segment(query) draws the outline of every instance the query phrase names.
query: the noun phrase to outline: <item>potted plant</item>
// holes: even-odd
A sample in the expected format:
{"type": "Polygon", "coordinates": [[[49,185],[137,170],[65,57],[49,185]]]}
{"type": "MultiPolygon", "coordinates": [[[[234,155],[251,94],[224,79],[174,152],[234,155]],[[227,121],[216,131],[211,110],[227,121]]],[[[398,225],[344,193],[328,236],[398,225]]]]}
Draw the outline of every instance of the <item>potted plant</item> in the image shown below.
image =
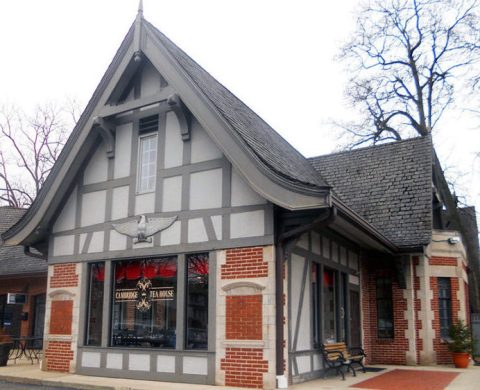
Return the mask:
{"type": "Polygon", "coordinates": [[[452,356],[455,367],[460,368],[467,368],[469,363],[470,355],[472,351],[473,343],[470,330],[468,326],[460,319],[456,324],[453,324],[450,328],[449,332],[448,349],[452,352],[452,356]]]}

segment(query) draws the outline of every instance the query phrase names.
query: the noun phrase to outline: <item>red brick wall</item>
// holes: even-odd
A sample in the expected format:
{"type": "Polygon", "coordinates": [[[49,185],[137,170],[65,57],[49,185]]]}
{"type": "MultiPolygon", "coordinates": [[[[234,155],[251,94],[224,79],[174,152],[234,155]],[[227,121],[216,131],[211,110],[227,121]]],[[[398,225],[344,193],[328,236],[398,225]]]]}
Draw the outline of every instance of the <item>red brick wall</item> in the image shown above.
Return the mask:
{"type": "MultiPolygon", "coordinates": [[[[49,334],[54,335],[72,335],[73,305],[73,300],[54,300],[51,302],[50,315],[50,323],[49,334]]],[[[74,357],[74,353],[71,348],[71,341],[48,341],[46,346],[45,353],[46,366],[47,371],[53,371],[68,372],[70,368],[70,364],[74,357]]],[[[62,288],[77,287],[79,283],[79,276],[76,272],[76,263],[66,263],[53,265],[53,273],[50,278],[49,283],[51,289],[62,288]]]]}
{"type": "MultiPolygon", "coordinates": [[[[438,294],[438,278],[434,277],[430,277],[430,286],[433,296],[431,301],[431,305],[434,315],[432,326],[435,331],[435,337],[433,340],[433,348],[436,353],[436,360],[437,364],[452,364],[451,354],[448,350],[447,344],[441,340],[440,331],[439,309],[438,294]]],[[[458,315],[460,307],[460,301],[458,300],[459,284],[457,278],[450,278],[451,284],[452,322],[455,323],[458,319],[458,315]]]]}
{"type": "Polygon", "coordinates": [[[226,296],[226,339],[249,340],[262,340],[262,295],[247,295],[245,296],[226,296]]]}
{"type": "Polygon", "coordinates": [[[448,266],[457,266],[457,258],[451,257],[431,257],[429,260],[429,264],[431,265],[448,266]]]}
{"type": "Polygon", "coordinates": [[[53,274],[50,278],[50,287],[53,288],[70,287],[74,287],[78,286],[78,276],[76,273],[76,263],[68,263],[66,264],[58,264],[53,266],[53,274]]]}
{"type": "Polygon", "coordinates": [[[57,335],[61,334],[66,335],[71,335],[72,331],[72,320],[73,300],[64,300],[60,301],[51,301],[50,327],[49,332],[51,334],[57,335]]]}
{"type": "Polygon", "coordinates": [[[400,289],[395,278],[395,273],[393,269],[389,268],[385,261],[363,261],[362,309],[364,332],[364,345],[369,356],[368,362],[371,364],[406,364],[406,353],[409,347],[409,341],[405,335],[408,326],[408,322],[405,318],[405,311],[407,308],[407,301],[403,296],[403,289],[400,289]],[[394,322],[394,337],[391,339],[381,339],[377,337],[377,317],[376,294],[376,278],[390,276],[392,280],[393,312],[394,322]]]}
{"type": "Polygon", "coordinates": [[[70,367],[70,362],[73,358],[73,352],[71,349],[71,343],[62,341],[49,341],[47,345],[45,350],[45,354],[46,366],[48,371],[53,371],[68,372],[70,367]]]}
{"type": "MultiPolygon", "coordinates": [[[[263,340],[263,294],[252,294],[250,295],[227,295],[225,303],[225,319],[226,323],[225,340],[263,340]]],[[[226,348],[225,358],[221,359],[220,369],[225,371],[225,385],[254,388],[264,388],[264,373],[268,373],[268,361],[263,359],[263,348],[247,348],[237,347],[233,344],[226,348]]],[[[225,264],[221,265],[220,274],[223,280],[268,277],[268,264],[264,259],[264,247],[232,248],[226,251],[225,264]]]]}
{"type": "Polygon", "coordinates": [[[225,386],[233,386],[263,389],[263,373],[268,372],[268,361],[263,360],[263,350],[255,348],[226,348],[226,357],[221,360],[221,369],[225,371],[225,386]]]}
{"type": "Polygon", "coordinates": [[[258,277],[263,277],[268,276],[268,264],[263,261],[263,247],[251,247],[249,248],[244,248],[228,249],[226,252],[226,263],[221,266],[221,279],[227,279],[249,278],[258,277]]]}

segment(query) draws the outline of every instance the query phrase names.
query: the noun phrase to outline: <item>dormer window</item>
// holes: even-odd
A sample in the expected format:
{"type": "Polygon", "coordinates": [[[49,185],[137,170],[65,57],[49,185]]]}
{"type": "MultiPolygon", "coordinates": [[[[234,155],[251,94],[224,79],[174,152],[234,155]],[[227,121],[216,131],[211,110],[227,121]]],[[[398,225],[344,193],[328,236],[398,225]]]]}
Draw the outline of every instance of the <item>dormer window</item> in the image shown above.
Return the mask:
{"type": "Polygon", "coordinates": [[[157,143],[157,133],[144,136],[140,136],[139,155],[138,183],[137,192],[140,193],[152,192],[155,190],[156,178],[157,143]]]}
{"type": "Polygon", "coordinates": [[[158,115],[151,116],[141,119],[139,125],[139,131],[140,135],[139,142],[138,170],[137,193],[146,193],[155,191],[156,177],[157,147],[158,115]]]}

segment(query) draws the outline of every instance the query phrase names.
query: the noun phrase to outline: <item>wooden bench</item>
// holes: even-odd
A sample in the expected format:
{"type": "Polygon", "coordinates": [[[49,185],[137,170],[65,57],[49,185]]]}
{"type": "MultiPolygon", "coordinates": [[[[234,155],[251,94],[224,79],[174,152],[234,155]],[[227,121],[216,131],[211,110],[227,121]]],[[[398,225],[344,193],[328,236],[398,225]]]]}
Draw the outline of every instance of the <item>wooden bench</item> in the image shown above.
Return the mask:
{"type": "Polygon", "coordinates": [[[321,347],[322,355],[325,363],[324,378],[329,370],[335,370],[337,375],[340,373],[344,381],[345,377],[343,371],[343,367],[345,367],[352,372],[353,376],[357,376],[353,365],[359,365],[365,374],[365,368],[363,364],[363,359],[367,356],[361,347],[354,347],[348,348],[344,342],[339,343],[334,343],[322,344],[321,347]]]}

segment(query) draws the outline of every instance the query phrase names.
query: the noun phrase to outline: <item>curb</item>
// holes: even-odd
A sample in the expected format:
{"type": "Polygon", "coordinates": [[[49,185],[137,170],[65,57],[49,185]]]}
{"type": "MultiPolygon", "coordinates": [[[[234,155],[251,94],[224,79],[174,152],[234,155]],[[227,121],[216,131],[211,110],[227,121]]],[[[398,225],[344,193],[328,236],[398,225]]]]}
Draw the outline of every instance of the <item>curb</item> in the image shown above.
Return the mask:
{"type": "Polygon", "coordinates": [[[19,384],[28,384],[40,386],[54,387],[67,389],[84,390],[130,390],[130,388],[111,386],[96,385],[88,384],[74,383],[70,382],[58,381],[46,379],[38,379],[34,378],[13,376],[5,375],[0,375],[0,381],[19,384]]]}

